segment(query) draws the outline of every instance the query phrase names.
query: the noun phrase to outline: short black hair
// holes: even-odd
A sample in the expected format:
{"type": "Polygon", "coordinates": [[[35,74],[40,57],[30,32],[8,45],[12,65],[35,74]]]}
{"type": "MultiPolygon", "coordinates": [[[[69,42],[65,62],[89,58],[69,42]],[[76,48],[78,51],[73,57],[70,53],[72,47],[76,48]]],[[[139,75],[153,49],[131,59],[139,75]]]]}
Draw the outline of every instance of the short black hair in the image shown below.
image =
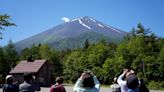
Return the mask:
{"type": "Polygon", "coordinates": [[[32,73],[24,73],[23,77],[24,75],[24,80],[28,82],[31,80],[32,80],[32,73]]]}
{"type": "Polygon", "coordinates": [[[137,88],[139,85],[139,81],[136,75],[132,74],[128,76],[127,80],[127,84],[128,88],[133,89],[137,88]]]}
{"type": "Polygon", "coordinates": [[[12,84],[13,82],[13,78],[10,78],[6,80],[7,85],[8,84],[12,84]]]}

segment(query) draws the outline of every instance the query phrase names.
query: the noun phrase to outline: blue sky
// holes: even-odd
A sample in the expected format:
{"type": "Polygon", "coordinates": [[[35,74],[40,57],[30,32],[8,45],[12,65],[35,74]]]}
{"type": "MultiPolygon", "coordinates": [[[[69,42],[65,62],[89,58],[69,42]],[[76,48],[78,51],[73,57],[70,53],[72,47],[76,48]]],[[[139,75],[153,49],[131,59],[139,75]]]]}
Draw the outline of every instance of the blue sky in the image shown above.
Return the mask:
{"type": "Polygon", "coordinates": [[[14,42],[16,42],[24,39],[44,31],[55,26],[60,24],[64,22],[60,19],[63,17],[67,17],[71,19],[72,19],[83,16],[89,16],[106,24],[110,25],[114,27],[122,30],[128,32],[133,28],[140,22],[141,23],[146,27],[144,28],[150,28],[157,36],[164,37],[164,29],[163,31],[164,23],[164,0],[0,0],[0,14],[6,14],[10,15],[12,20],[10,20],[18,26],[14,27],[6,28],[6,31],[3,31],[3,38],[0,42],[0,46],[6,45],[10,39],[14,42]]]}

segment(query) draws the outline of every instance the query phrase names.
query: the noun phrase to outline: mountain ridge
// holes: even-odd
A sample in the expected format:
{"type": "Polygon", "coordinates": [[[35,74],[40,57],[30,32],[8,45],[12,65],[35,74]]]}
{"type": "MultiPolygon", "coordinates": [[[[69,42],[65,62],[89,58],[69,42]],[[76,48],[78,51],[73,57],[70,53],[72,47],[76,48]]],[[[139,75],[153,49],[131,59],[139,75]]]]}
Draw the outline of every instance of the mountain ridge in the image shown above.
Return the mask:
{"type": "MultiPolygon", "coordinates": [[[[65,50],[63,49],[68,48],[65,46],[68,44],[63,44],[66,45],[62,47],[66,47],[64,48],[59,48],[60,44],[61,46],[62,41],[66,41],[68,39],[77,39],[86,40],[87,38],[87,37],[85,38],[85,35],[89,35],[92,37],[89,37],[90,42],[96,43],[96,41],[93,41],[94,38],[97,38],[97,41],[98,41],[103,38],[103,39],[108,40],[109,40],[109,42],[121,41],[123,38],[127,33],[111,26],[104,24],[103,23],[92,18],[87,16],[85,16],[83,17],[76,18],[74,19],[69,21],[58,25],[52,28],[42,32],[33,36],[23,40],[16,43],[15,42],[16,48],[18,48],[20,50],[24,49],[24,48],[32,46],[34,44],[48,44],[52,47],[54,47],[60,50],[65,50]],[[80,37],[84,37],[84,38],[80,38],[80,37]],[[93,35],[90,34],[92,33],[93,35]],[[111,41],[114,40],[116,41],[111,41]],[[58,46],[57,44],[58,42],[58,46]]],[[[75,44],[73,47],[68,47],[72,49],[77,47],[79,44],[76,45],[75,43],[79,43],[78,42],[78,40],[74,42],[71,42],[75,44]]],[[[70,40],[69,43],[71,44],[70,40]]]]}

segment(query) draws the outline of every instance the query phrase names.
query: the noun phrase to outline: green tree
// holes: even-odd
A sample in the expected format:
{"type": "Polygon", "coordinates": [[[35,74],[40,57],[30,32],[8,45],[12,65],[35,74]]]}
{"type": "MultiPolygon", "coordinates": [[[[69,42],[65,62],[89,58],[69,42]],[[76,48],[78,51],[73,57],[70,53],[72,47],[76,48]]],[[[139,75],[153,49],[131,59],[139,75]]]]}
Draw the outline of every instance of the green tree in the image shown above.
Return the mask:
{"type": "Polygon", "coordinates": [[[19,57],[14,47],[14,45],[11,40],[10,40],[7,46],[3,48],[0,48],[0,73],[3,78],[5,77],[16,64],[19,59],[19,57]]]}
{"type": "Polygon", "coordinates": [[[49,62],[51,66],[51,77],[52,75],[51,79],[52,81],[56,79],[55,78],[58,76],[61,76],[63,71],[62,68],[62,61],[60,61],[59,54],[59,52],[54,49],[50,47],[46,44],[44,44],[40,46],[39,49],[39,55],[40,55],[42,59],[47,59],[49,62]]]}
{"type": "Polygon", "coordinates": [[[10,16],[9,16],[5,14],[0,14],[0,35],[0,39],[2,39],[2,32],[1,31],[5,29],[4,27],[13,26],[15,26],[15,24],[10,22],[10,16]]]}
{"type": "MultiPolygon", "coordinates": [[[[158,80],[163,81],[164,81],[163,79],[164,75],[164,45],[162,49],[161,47],[161,49],[158,56],[157,62],[159,62],[160,66],[159,65],[159,69],[160,77],[162,77],[158,80]]],[[[160,43],[163,44],[164,44],[164,43],[160,43]]]]}
{"type": "Polygon", "coordinates": [[[22,50],[20,56],[21,61],[22,60],[26,60],[28,56],[30,56],[31,55],[30,48],[26,48],[22,50]]]}
{"type": "Polygon", "coordinates": [[[138,24],[137,29],[133,29],[133,34],[130,38],[119,45],[117,49],[116,54],[115,60],[119,62],[121,62],[118,60],[122,58],[123,62],[121,64],[123,69],[124,68],[133,68],[136,72],[139,77],[144,78],[148,80],[153,80],[158,81],[160,77],[159,69],[160,65],[158,61],[157,60],[158,54],[160,50],[159,51],[159,47],[161,47],[158,42],[158,38],[150,31],[148,30],[150,29],[146,29],[140,24],[138,24]]]}
{"type": "Polygon", "coordinates": [[[72,51],[72,54],[71,52],[68,58],[64,63],[64,75],[66,76],[64,76],[66,80],[68,80],[70,82],[75,82],[83,70],[80,68],[85,68],[81,66],[83,65],[79,63],[83,63],[82,62],[78,62],[80,57],[81,57],[81,54],[83,54],[79,51],[72,51]]]}
{"type": "Polygon", "coordinates": [[[4,78],[6,74],[7,73],[5,72],[10,70],[6,70],[9,68],[5,69],[7,68],[5,67],[9,67],[7,62],[5,61],[5,57],[3,48],[0,47],[0,82],[4,82],[4,78]]]}
{"type": "Polygon", "coordinates": [[[89,42],[87,38],[84,44],[84,49],[87,49],[89,46],[89,42]]]}
{"type": "Polygon", "coordinates": [[[116,49],[116,45],[111,43],[112,44],[107,44],[106,41],[100,41],[99,43],[91,45],[88,46],[88,48],[82,49],[73,50],[68,57],[64,63],[64,74],[66,78],[66,80],[71,80],[69,81],[75,82],[80,75],[84,70],[91,70],[99,79],[101,83],[105,83],[108,84],[109,80],[108,80],[107,76],[109,76],[109,74],[105,73],[107,71],[103,71],[103,65],[106,59],[110,57],[114,57],[114,53],[116,49]],[[106,74],[105,76],[103,75],[106,74]]]}
{"type": "Polygon", "coordinates": [[[4,48],[5,52],[6,63],[7,61],[11,69],[12,68],[16,65],[17,61],[18,63],[19,57],[17,51],[16,51],[13,43],[11,39],[8,44],[8,45],[4,48]]]}

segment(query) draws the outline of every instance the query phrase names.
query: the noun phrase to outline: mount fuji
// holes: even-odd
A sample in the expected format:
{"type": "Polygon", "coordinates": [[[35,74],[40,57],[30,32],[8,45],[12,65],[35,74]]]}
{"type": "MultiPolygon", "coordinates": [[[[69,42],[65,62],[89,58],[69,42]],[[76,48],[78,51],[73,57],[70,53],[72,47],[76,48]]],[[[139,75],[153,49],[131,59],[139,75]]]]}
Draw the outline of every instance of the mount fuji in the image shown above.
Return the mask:
{"type": "Polygon", "coordinates": [[[108,43],[109,42],[119,43],[127,33],[118,29],[103,23],[92,18],[87,16],[83,16],[85,17],[80,17],[66,22],[58,25],[50,29],[33,36],[23,40],[15,43],[15,46],[18,51],[22,50],[33,45],[40,44],[45,44],[45,43],[51,46],[51,47],[55,47],[56,49],[63,50],[68,48],[70,49],[82,47],[87,39],[90,43],[95,43],[101,40],[101,39],[105,39],[108,43]]]}

